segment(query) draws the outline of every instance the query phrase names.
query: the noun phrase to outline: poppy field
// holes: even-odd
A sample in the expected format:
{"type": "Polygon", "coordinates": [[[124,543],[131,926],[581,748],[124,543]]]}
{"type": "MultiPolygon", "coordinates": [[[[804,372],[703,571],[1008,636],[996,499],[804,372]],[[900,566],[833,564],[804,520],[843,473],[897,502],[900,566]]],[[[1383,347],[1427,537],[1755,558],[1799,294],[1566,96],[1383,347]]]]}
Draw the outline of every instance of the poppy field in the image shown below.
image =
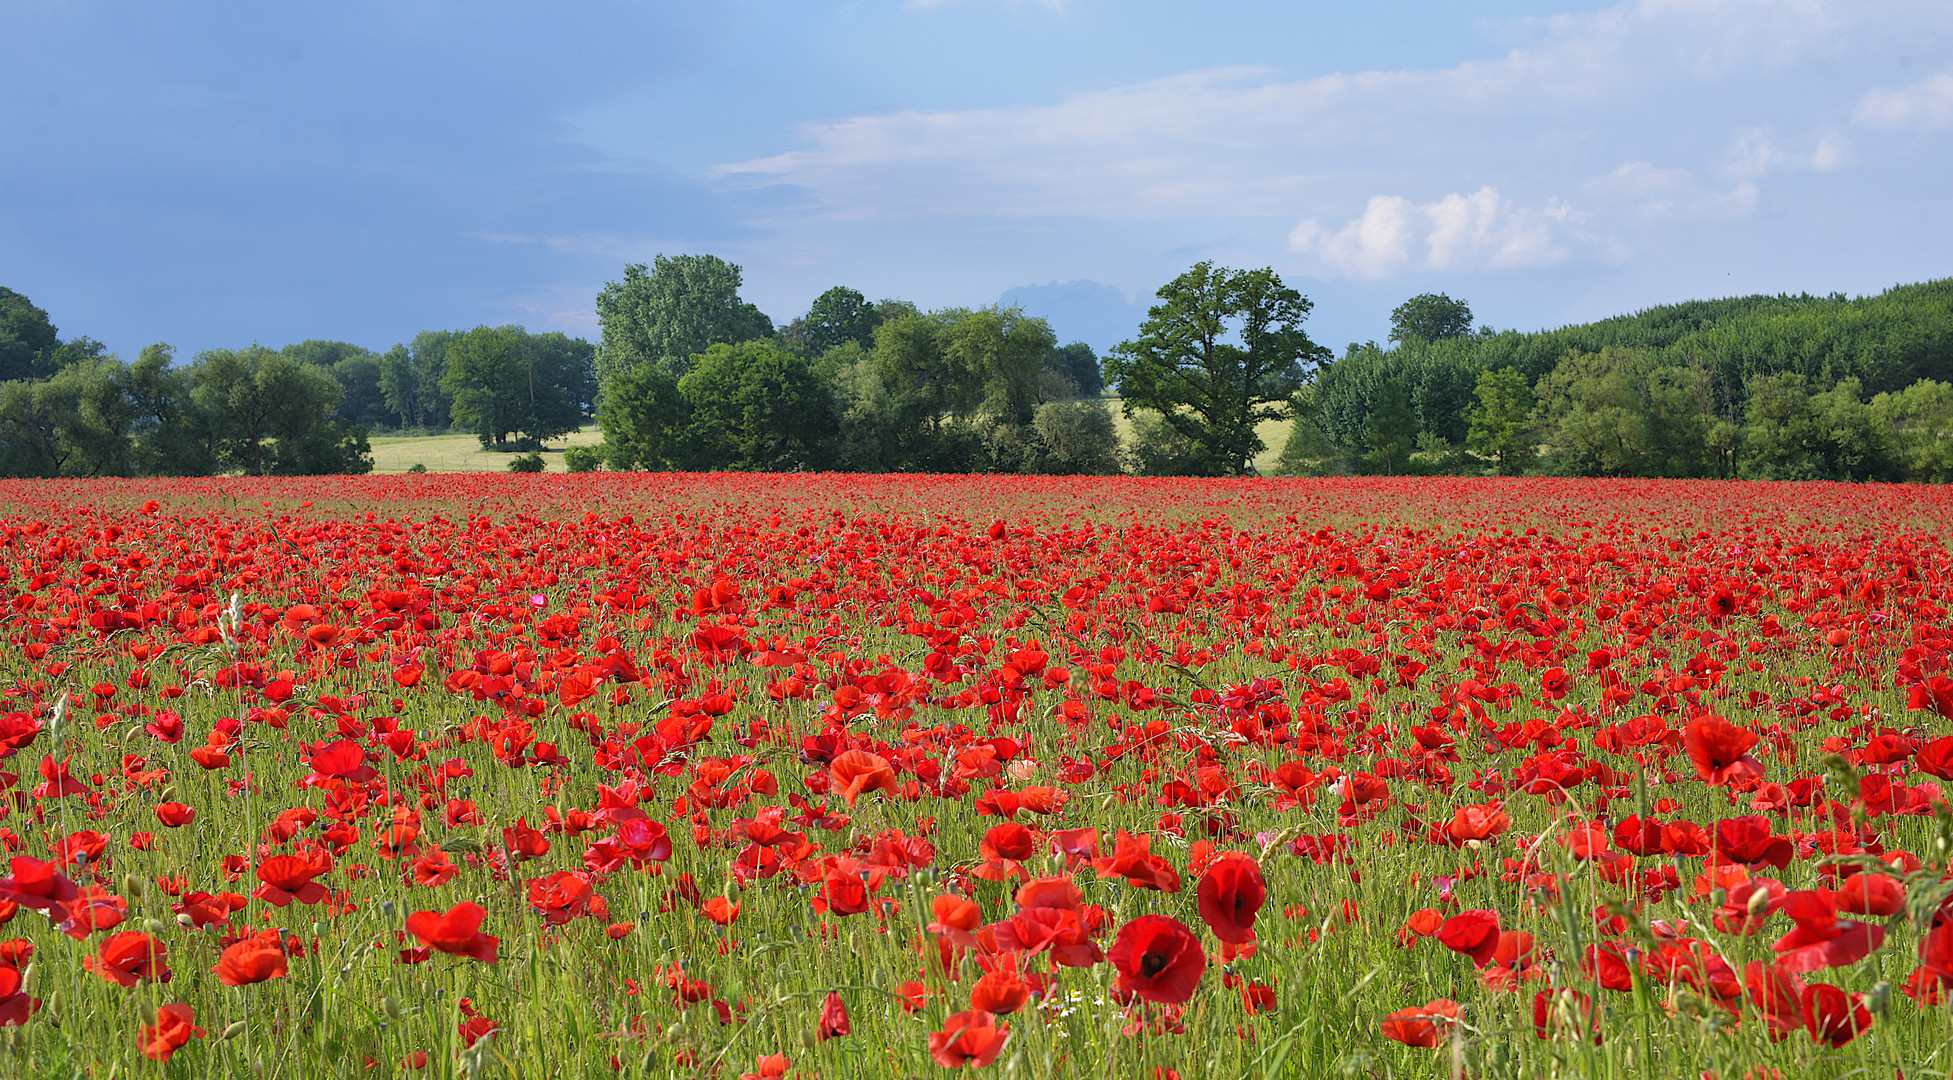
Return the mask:
{"type": "Polygon", "coordinates": [[[7,601],[0,715],[0,1077],[918,1077],[960,1069],[1022,1077],[1944,1077],[1953,1045],[1953,738],[1951,493],[1903,486],[1376,478],[1315,481],[599,474],[0,483],[0,593],[7,601]]]}

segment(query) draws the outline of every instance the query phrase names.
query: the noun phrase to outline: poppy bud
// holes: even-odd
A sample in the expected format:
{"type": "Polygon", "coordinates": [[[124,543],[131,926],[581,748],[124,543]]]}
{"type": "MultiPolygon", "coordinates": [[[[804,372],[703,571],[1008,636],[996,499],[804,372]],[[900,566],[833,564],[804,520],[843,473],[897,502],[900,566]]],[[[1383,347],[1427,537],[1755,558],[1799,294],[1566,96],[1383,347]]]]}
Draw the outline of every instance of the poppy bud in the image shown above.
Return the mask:
{"type": "Polygon", "coordinates": [[[247,1028],[247,1021],[240,1020],[233,1022],[225,1028],[220,1037],[220,1041],[227,1040],[243,1034],[247,1028]]]}
{"type": "Polygon", "coordinates": [[[397,1001],[389,995],[383,997],[380,1004],[383,1012],[392,1020],[397,1021],[403,1018],[405,1012],[397,1001]]]}
{"type": "Polygon", "coordinates": [[[1891,989],[1890,982],[1882,980],[1874,985],[1865,998],[1865,1004],[1868,1011],[1875,1016],[1883,1015],[1887,1005],[1891,989]]]}
{"type": "Polygon", "coordinates": [[[1759,888],[1750,895],[1746,905],[1748,916],[1752,919],[1761,918],[1769,908],[1771,897],[1768,890],[1759,888]]]}

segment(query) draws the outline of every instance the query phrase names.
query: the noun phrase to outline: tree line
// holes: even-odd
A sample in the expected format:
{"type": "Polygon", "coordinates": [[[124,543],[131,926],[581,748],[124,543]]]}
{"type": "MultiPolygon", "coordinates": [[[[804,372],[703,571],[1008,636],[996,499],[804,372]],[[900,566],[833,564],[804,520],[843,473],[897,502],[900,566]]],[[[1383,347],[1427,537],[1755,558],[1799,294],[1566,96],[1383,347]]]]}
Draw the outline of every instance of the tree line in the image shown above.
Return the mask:
{"type": "Polygon", "coordinates": [[[1165,285],[1134,336],[1102,358],[1081,341],[1062,345],[1047,322],[1013,307],[923,309],[836,285],[782,326],[740,297],[741,268],[712,255],[663,256],[630,266],[598,295],[599,343],[511,326],[427,332],[381,353],[333,340],[205,351],[183,365],[160,343],[126,364],[86,337],[62,341],[45,314],[18,294],[0,288],[0,470],[10,475],[175,475],[367,471],[369,431],[470,431],[488,448],[534,449],[596,418],[604,443],[565,451],[570,468],[900,471],[1237,475],[1253,472],[1269,425],[1286,424],[1279,473],[1423,473],[1953,480],[1953,279],[1898,287],[1873,297],[1756,296],[1661,306],[1621,317],[1533,333],[1476,328],[1468,303],[1436,293],[1411,298],[1393,312],[1386,345],[1351,343],[1338,358],[1303,332],[1312,304],[1271,270],[1231,270],[1202,262],[1165,285]]]}
{"type": "Polygon", "coordinates": [[[1394,313],[1389,347],[1353,344],[1297,397],[1297,421],[1281,457],[1288,472],[1493,472],[1596,476],[1723,477],[1944,482],[1953,479],[1953,279],[1941,279],[1855,299],[1806,295],[1756,296],[1660,306],[1626,316],[1535,333],[1473,329],[1470,307],[1441,294],[1416,297],[1394,313]]]}
{"type": "Polygon", "coordinates": [[[381,354],[346,342],[313,340],[274,349],[260,345],[200,351],[188,364],[178,364],[172,346],[154,343],[128,364],[85,336],[63,342],[47,314],[19,293],[0,287],[0,474],[12,476],[275,475],[362,473],[371,470],[370,431],[472,431],[485,447],[530,447],[579,429],[592,415],[595,399],[594,346],[559,333],[531,334],[518,325],[423,333],[381,354]]]}

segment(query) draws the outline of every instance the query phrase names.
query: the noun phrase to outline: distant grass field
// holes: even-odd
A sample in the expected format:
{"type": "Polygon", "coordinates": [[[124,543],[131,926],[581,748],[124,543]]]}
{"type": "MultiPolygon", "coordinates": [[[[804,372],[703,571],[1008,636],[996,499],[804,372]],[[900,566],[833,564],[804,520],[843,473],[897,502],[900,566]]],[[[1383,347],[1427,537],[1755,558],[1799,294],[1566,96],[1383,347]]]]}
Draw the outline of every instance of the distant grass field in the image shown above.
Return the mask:
{"type": "MultiPolygon", "coordinates": [[[[505,472],[509,460],[520,455],[512,452],[483,450],[473,434],[375,436],[370,438],[375,474],[404,473],[418,462],[431,472],[505,472]]],[[[1258,470],[1262,475],[1271,475],[1290,428],[1288,420],[1262,423],[1257,430],[1267,448],[1254,459],[1258,470]]],[[[565,472],[561,451],[569,446],[593,446],[602,442],[601,431],[593,423],[572,434],[551,442],[543,450],[547,471],[565,472]]],[[[1118,398],[1107,398],[1122,445],[1129,445],[1132,437],[1132,422],[1122,414],[1118,398]]]]}
{"type": "MultiPolygon", "coordinates": [[[[370,438],[375,473],[405,473],[415,464],[423,464],[429,472],[504,472],[509,460],[522,455],[511,452],[482,450],[475,435],[464,433],[417,436],[375,436],[370,438]]],[[[562,450],[571,446],[596,445],[602,441],[601,433],[593,423],[573,434],[550,442],[542,451],[547,471],[563,472],[562,450]]]]}
{"type": "MultiPolygon", "coordinates": [[[[1262,476],[1272,475],[1277,461],[1290,433],[1291,421],[1266,421],[1258,425],[1257,432],[1264,444],[1264,450],[1254,458],[1256,469],[1262,476]]],[[[1121,398],[1108,396],[1103,399],[1112,412],[1121,446],[1130,446],[1132,438],[1132,421],[1123,415],[1121,398]]]]}

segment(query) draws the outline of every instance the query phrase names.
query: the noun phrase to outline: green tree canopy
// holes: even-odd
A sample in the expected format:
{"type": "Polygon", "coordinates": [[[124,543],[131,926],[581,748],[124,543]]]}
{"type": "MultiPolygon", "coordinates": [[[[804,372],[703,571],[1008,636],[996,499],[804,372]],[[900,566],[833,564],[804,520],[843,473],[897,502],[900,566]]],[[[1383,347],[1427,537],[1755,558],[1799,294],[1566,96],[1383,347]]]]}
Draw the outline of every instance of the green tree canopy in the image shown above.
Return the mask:
{"type": "Polygon", "coordinates": [[[0,384],[0,471],[17,476],[70,476],[85,477],[129,475],[132,470],[130,430],[134,417],[125,389],[127,370],[116,357],[91,357],[72,363],[43,380],[18,380],[0,384]]]}
{"type": "Polygon", "coordinates": [[[1536,455],[1537,446],[1532,417],[1535,404],[1533,394],[1523,375],[1515,369],[1508,367],[1480,373],[1476,386],[1476,403],[1468,412],[1470,427],[1466,445],[1474,452],[1494,460],[1500,474],[1511,475],[1524,469],[1536,455]]]}
{"type": "Polygon", "coordinates": [[[883,321],[883,313],[861,293],[845,286],[834,286],[817,297],[804,317],[796,322],[805,353],[811,358],[823,355],[833,348],[851,342],[865,348],[872,348],[875,330],[883,321]]]}
{"type": "Polygon", "coordinates": [[[1463,300],[1454,300],[1443,294],[1426,293],[1412,298],[1392,311],[1389,340],[1403,344],[1426,344],[1465,335],[1470,331],[1473,317],[1469,307],[1463,300]]]}
{"type": "Polygon", "coordinates": [[[714,345],[696,357],[693,368],[677,384],[689,410],[685,462],[695,468],[782,470],[824,467],[825,443],[835,426],[831,390],[815,376],[808,361],[767,341],[714,345]]]}
{"type": "Polygon", "coordinates": [[[592,350],[588,343],[557,333],[532,335],[518,325],[479,327],[459,335],[447,344],[443,387],[452,397],[453,424],[476,434],[484,447],[505,444],[512,434],[537,444],[579,429],[590,393],[592,350]]]}
{"type": "Polygon", "coordinates": [[[753,305],[740,300],[741,268],[712,255],[657,255],[648,269],[644,264],[626,265],[623,281],[607,283],[596,299],[603,334],[596,358],[596,376],[601,386],[614,374],[645,361],[660,364],[679,376],[689,369],[692,357],[716,343],[732,343],[772,336],[773,330],[770,320],[753,305]]]}
{"type": "Polygon", "coordinates": [[[446,350],[458,333],[451,331],[427,331],[417,334],[410,345],[396,345],[379,359],[379,388],[385,405],[401,426],[410,428],[447,427],[451,421],[452,395],[441,386],[447,370],[446,350]]]}
{"type": "Polygon", "coordinates": [[[1304,384],[1307,368],[1329,358],[1328,351],[1310,341],[1301,328],[1313,305],[1296,290],[1286,287],[1272,269],[1234,271],[1201,262],[1157,292],[1162,303],[1151,308],[1137,339],[1123,343],[1107,357],[1106,374],[1118,384],[1128,416],[1141,409],[1153,412],[1191,444],[1200,472],[1237,475],[1250,471],[1255,454],[1264,447],[1255,426],[1263,420],[1287,418],[1291,412],[1291,396],[1304,384]]]}
{"type": "Polygon", "coordinates": [[[334,416],[341,388],[330,371],[258,345],[236,350],[212,349],[199,354],[191,370],[191,399],[212,432],[217,467],[258,475],[364,473],[372,467],[365,433],[343,423],[334,416]]]}
{"type": "Polygon", "coordinates": [[[1104,383],[1100,360],[1089,344],[1079,340],[1058,348],[1052,354],[1051,367],[1070,382],[1080,397],[1096,397],[1103,391],[1104,383]]]}
{"type": "Polygon", "coordinates": [[[46,312],[31,303],[26,296],[0,286],[0,381],[41,378],[51,374],[54,368],[52,358],[60,343],[57,331],[46,312]]]}

